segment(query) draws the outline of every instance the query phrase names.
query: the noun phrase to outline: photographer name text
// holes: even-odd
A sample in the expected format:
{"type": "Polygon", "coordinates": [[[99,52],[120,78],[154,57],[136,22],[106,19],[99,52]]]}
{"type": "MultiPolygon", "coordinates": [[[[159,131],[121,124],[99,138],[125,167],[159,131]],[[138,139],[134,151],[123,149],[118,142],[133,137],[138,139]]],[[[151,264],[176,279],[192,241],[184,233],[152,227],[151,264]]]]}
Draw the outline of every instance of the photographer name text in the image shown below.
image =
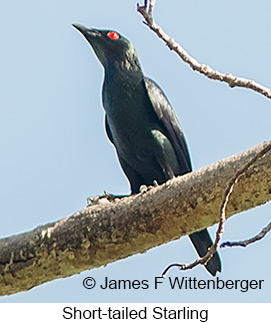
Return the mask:
{"type": "Polygon", "coordinates": [[[240,280],[239,279],[235,280],[230,279],[226,280],[221,279],[218,277],[211,279],[198,279],[195,277],[168,277],[164,278],[160,276],[154,277],[152,281],[145,279],[141,280],[133,279],[135,280],[125,279],[111,279],[106,276],[102,282],[96,283],[96,280],[92,277],[86,277],[83,282],[83,286],[87,289],[99,288],[102,290],[145,290],[151,288],[157,290],[166,284],[170,289],[187,290],[238,290],[244,293],[250,290],[262,289],[264,284],[264,280],[250,280],[246,279],[240,280]]]}

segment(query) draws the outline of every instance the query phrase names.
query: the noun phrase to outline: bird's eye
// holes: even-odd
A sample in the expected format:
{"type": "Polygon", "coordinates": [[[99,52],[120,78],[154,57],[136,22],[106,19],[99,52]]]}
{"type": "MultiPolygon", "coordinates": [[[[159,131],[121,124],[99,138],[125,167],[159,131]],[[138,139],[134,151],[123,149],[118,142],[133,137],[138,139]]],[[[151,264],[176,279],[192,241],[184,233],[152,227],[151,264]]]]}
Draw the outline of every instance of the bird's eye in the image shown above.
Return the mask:
{"type": "Polygon", "coordinates": [[[107,34],[107,35],[110,39],[115,40],[119,39],[120,36],[119,35],[117,32],[112,31],[107,34]]]}

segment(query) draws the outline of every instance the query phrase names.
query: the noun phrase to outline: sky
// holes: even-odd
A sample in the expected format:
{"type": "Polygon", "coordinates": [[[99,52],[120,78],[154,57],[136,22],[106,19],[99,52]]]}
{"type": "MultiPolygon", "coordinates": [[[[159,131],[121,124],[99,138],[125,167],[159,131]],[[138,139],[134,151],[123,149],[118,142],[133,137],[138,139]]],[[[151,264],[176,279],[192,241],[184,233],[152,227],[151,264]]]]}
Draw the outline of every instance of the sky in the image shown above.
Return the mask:
{"type": "MultiPolygon", "coordinates": [[[[87,197],[102,194],[104,190],[117,194],[129,194],[129,184],[118,163],[114,149],[106,137],[104,126],[104,114],[101,102],[101,88],[103,80],[103,69],[92,50],[85,40],[70,24],[77,23],[97,28],[117,30],[133,43],[137,51],[144,73],[160,84],[173,106],[182,126],[189,145],[193,166],[196,170],[232,155],[237,154],[270,139],[271,101],[250,90],[237,88],[233,89],[222,83],[212,81],[192,70],[142,23],[142,18],[136,10],[136,0],[94,1],[62,0],[54,1],[13,0],[2,2],[0,16],[1,61],[0,89],[0,211],[1,217],[0,238],[28,231],[40,225],[61,219],[85,207],[87,197]]],[[[67,278],[49,282],[25,292],[0,298],[0,302],[270,302],[271,279],[270,274],[271,259],[269,255],[271,238],[270,234],[265,239],[246,248],[224,249],[220,251],[223,269],[218,278],[225,280],[264,280],[262,288],[244,292],[238,290],[173,290],[165,284],[158,289],[122,290],[83,289],[83,278],[92,277],[101,285],[105,278],[114,279],[147,280],[151,282],[172,262],[189,262],[195,260],[196,254],[187,236],[181,239],[114,263],[67,278]]],[[[194,57],[200,62],[211,66],[217,70],[252,79],[266,86],[271,86],[270,69],[271,65],[270,20],[271,3],[267,1],[208,1],[158,0],[154,13],[156,21],[194,57]]],[[[270,204],[233,216],[226,223],[223,241],[246,239],[258,233],[270,220],[270,204]]],[[[173,268],[169,273],[170,277],[189,277],[208,280],[212,278],[201,266],[183,273],[173,268]]],[[[214,235],[216,226],[209,230],[214,235]]]]}

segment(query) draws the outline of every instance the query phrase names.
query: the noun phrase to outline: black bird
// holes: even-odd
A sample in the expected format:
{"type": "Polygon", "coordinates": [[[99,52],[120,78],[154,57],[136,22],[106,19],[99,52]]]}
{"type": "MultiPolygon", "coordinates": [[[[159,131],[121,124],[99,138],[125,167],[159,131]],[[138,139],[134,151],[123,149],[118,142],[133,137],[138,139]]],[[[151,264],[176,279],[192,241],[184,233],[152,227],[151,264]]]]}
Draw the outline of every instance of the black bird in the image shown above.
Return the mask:
{"type": "MultiPolygon", "coordinates": [[[[136,51],[131,43],[116,31],[92,29],[78,24],[72,25],[80,31],[92,47],[94,51],[104,68],[105,73],[102,94],[103,105],[106,113],[105,118],[106,131],[110,141],[112,142],[116,149],[120,164],[130,183],[132,194],[138,193],[141,185],[153,185],[154,180],[161,184],[175,176],[184,174],[192,170],[188,149],[182,130],[175,114],[166,96],[160,87],[153,81],[143,75],[136,51]]],[[[208,231],[204,229],[189,236],[199,255],[203,257],[212,243],[208,231]]],[[[217,252],[205,267],[214,277],[221,270],[221,265],[219,257],[217,252]]]]}

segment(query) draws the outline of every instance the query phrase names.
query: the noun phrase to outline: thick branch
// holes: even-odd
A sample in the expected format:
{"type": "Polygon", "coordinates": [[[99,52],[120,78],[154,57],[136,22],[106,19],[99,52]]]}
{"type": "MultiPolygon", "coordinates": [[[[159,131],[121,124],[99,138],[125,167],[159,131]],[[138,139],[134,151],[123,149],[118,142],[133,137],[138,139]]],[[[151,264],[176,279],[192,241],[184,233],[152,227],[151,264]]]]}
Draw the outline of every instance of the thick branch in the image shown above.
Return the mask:
{"type": "Polygon", "coordinates": [[[162,39],[170,49],[176,52],[185,63],[189,64],[192,69],[204,75],[210,79],[219,81],[227,83],[231,87],[241,87],[250,89],[261,94],[270,99],[271,97],[271,89],[257,83],[253,80],[248,80],[248,79],[235,76],[229,73],[223,73],[216,70],[205,64],[201,64],[194,58],[179,44],[162,29],[153,19],[152,12],[154,8],[155,2],[150,1],[151,5],[151,11],[147,9],[148,6],[146,0],[143,6],[138,5],[137,9],[144,18],[146,23],[150,29],[154,31],[158,37],[162,39]]]}
{"type": "MultiPolygon", "coordinates": [[[[219,222],[214,243],[212,245],[204,256],[200,257],[193,262],[188,264],[172,264],[167,267],[164,271],[162,275],[164,277],[170,268],[177,267],[181,270],[191,269],[195,267],[200,264],[205,264],[213,257],[214,253],[218,250],[219,246],[224,230],[224,226],[226,219],[226,211],[230,197],[234,190],[235,185],[244,174],[248,171],[251,166],[255,166],[256,161],[262,158],[267,153],[271,151],[271,142],[260,150],[246,163],[236,171],[233,177],[228,181],[227,186],[223,194],[222,202],[221,202],[219,214],[219,222]]],[[[266,235],[271,228],[267,227],[258,235],[252,239],[248,240],[250,244],[261,239],[266,235]]],[[[222,243],[223,247],[231,243],[222,243]]]]}
{"type": "MultiPolygon", "coordinates": [[[[200,170],[177,178],[143,193],[122,199],[117,202],[108,202],[92,205],[75,214],[57,222],[41,226],[30,232],[0,240],[0,295],[10,294],[25,290],[60,277],[67,277],[87,269],[95,268],[149,249],[212,225],[218,222],[218,217],[221,200],[227,184],[237,171],[262,149],[271,143],[265,143],[248,151],[217,163],[200,170]]],[[[228,202],[226,217],[265,203],[271,199],[271,155],[270,150],[266,155],[256,162],[239,180],[236,184],[228,202]]]]}

